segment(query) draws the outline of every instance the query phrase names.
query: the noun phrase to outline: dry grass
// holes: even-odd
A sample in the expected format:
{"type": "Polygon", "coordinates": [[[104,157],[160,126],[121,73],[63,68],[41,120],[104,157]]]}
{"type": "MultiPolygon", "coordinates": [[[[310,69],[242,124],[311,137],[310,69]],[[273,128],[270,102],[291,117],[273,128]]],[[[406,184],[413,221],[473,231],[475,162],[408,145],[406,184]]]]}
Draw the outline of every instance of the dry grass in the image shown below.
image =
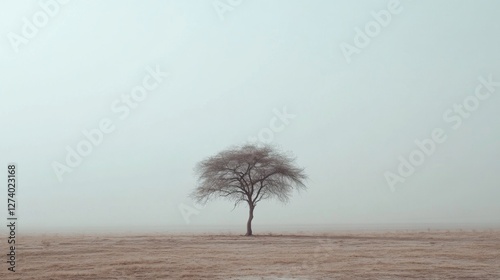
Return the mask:
{"type": "MultiPolygon", "coordinates": [[[[454,232],[435,232],[347,233],[335,233],[311,235],[267,235],[248,237],[233,235],[163,235],[111,236],[105,235],[65,236],[18,236],[18,273],[8,272],[4,260],[0,274],[0,279],[246,279],[409,279],[500,279],[500,231],[454,232]]],[[[2,242],[1,252],[6,252],[6,242],[2,242]]]]}

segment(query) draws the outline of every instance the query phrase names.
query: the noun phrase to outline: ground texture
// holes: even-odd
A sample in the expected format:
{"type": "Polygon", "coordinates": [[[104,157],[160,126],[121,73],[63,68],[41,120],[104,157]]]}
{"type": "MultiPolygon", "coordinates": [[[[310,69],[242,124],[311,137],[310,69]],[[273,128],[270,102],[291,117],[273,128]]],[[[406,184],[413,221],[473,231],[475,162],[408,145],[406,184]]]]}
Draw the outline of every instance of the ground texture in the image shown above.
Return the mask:
{"type": "MultiPolygon", "coordinates": [[[[305,235],[264,235],[249,237],[234,235],[177,235],[159,234],[127,236],[123,235],[50,235],[18,237],[16,273],[8,272],[6,262],[2,261],[1,279],[239,279],[243,280],[258,279],[457,279],[500,279],[500,231],[444,231],[414,232],[378,232],[326,233],[305,235]]],[[[7,242],[2,242],[0,249],[6,261],[7,242]]]]}

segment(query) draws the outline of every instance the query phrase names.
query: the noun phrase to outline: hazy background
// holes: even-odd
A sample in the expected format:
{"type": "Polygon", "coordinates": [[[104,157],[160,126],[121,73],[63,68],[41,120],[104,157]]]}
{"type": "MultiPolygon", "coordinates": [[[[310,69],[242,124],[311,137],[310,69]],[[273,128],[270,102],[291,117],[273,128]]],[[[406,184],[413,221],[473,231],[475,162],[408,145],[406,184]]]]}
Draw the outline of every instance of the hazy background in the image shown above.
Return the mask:
{"type": "MultiPolygon", "coordinates": [[[[243,143],[269,126],[275,110],[286,109],[296,117],[280,132],[274,134],[273,143],[297,156],[297,163],[307,169],[309,190],[295,195],[287,206],[269,200],[256,207],[254,226],[326,225],[381,223],[463,223],[500,224],[500,125],[499,121],[500,89],[488,99],[456,131],[441,118],[444,112],[474,92],[480,76],[492,75],[495,81],[500,80],[499,1],[401,1],[402,11],[348,64],[339,46],[343,42],[353,44],[356,28],[363,29],[372,18],[371,12],[386,9],[388,1],[277,1],[244,1],[220,18],[211,1],[69,1],[17,54],[13,49],[7,35],[10,31],[20,35],[24,17],[30,19],[41,9],[37,1],[0,1],[0,151],[1,173],[5,175],[7,162],[18,162],[18,214],[20,231],[99,228],[105,230],[116,228],[195,228],[202,225],[246,226],[247,208],[242,205],[233,211],[231,202],[216,201],[192,216],[188,225],[178,206],[193,207],[193,202],[187,196],[196,185],[193,168],[197,162],[229,146],[243,143]],[[413,140],[427,138],[436,127],[444,128],[449,138],[412,175],[392,193],[384,177],[386,171],[396,172],[399,155],[406,157],[416,147],[413,140]],[[74,147],[83,139],[82,130],[96,128],[103,117],[112,119],[117,128],[60,183],[51,165],[55,161],[65,163],[66,146],[74,147]],[[122,121],[110,108],[112,102],[141,83],[147,68],[157,66],[171,76],[122,121]]],[[[1,183],[0,210],[6,218],[6,183],[1,183]]]]}

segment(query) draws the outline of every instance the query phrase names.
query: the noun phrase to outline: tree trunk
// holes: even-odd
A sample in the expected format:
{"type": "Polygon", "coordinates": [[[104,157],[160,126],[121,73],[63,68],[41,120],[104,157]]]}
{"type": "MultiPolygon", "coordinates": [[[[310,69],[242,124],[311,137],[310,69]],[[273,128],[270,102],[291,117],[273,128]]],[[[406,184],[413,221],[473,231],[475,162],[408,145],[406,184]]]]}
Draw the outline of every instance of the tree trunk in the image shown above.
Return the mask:
{"type": "Polygon", "coordinates": [[[253,216],[254,206],[249,203],[249,217],[247,223],[247,229],[246,236],[252,236],[252,230],[251,225],[253,218],[253,216]]]}

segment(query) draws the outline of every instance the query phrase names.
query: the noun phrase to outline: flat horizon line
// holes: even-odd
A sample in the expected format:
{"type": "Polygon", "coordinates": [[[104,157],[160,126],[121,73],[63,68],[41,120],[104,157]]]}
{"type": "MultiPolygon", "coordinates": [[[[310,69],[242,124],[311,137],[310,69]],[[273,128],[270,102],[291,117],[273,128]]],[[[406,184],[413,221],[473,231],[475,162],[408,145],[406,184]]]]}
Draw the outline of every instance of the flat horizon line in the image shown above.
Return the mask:
{"type": "MultiPolygon", "coordinates": [[[[277,233],[282,232],[324,232],[347,231],[379,231],[402,230],[459,230],[463,229],[472,230],[483,230],[500,229],[500,222],[452,222],[446,223],[432,222],[428,223],[418,222],[408,222],[406,223],[346,223],[324,224],[258,224],[254,225],[254,231],[263,234],[273,231],[277,233]]],[[[188,233],[236,233],[245,230],[245,225],[236,225],[232,224],[222,225],[208,225],[192,224],[190,225],[155,225],[129,226],[123,225],[113,226],[61,227],[20,227],[18,231],[20,235],[26,234],[61,233],[188,233]]],[[[8,232],[5,228],[2,232],[8,232]]]]}

